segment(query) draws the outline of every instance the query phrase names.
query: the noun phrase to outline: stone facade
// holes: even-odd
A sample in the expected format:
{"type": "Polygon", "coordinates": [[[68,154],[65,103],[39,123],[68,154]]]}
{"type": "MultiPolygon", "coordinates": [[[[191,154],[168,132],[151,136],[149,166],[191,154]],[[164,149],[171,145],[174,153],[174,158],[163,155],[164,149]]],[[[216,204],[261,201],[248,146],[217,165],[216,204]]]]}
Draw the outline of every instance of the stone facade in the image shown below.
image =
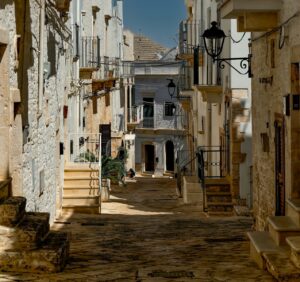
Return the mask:
{"type": "Polygon", "coordinates": [[[275,126],[279,121],[283,123],[284,144],[283,149],[285,157],[282,163],[284,170],[284,195],[286,199],[299,197],[299,148],[298,144],[299,138],[299,111],[293,108],[293,95],[299,93],[299,77],[298,79],[300,56],[299,48],[300,40],[300,35],[299,30],[300,20],[299,16],[292,17],[300,8],[300,3],[294,0],[282,1],[282,7],[279,13],[279,18],[278,25],[282,25],[282,29],[286,32],[280,36],[280,30],[272,32],[268,34],[253,33],[252,37],[253,55],[253,70],[254,76],[252,81],[253,91],[253,176],[254,202],[254,212],[256,219],[256,225],[258,229],[262,230],[266,228],[267,222],[267,217],[276,213],[276,194],[276,130],[275,126]],[[290,115],[285,115],[285,98],[288,93],[290,115]],[[287,19],[291,19],[288,24],[283,24],[287,19]]]}
{"type": "MultiPolygon", "coordinates": [[[[205,174],[215,177],[227,177],[231,185],[231,193],[236,204],[252,205],[250,172],[251,168],[251,81],[247,75],[243,76],[224,63],[224,67],[220,68],[204,50],[204,41],[198,34],[202,35],[205,29],[210,29],[212,21],[218,21],[218,12],[220,1],[206,1],[192,0],[186,2],[188,14],[187,20],[181,23],[180,38],[180,48],[178,56],[185,59],[189,67],[193,69],[193,46],[200,46],[199,57],[199,69],[198,84],[194,86],[195,91],[182,91],[191,97],[191,104],[190,115],[193,123],[190,129],[194,142],[190,151],[196,152],[201,146],[207,151],[208,163],[212,162],[221,164],[206,169],[205,174]],[[208,152],[218,150],[223,152],[208,152]]],[[[222,30],[236,40],[241,40],[238,44],[232,42],[229,38],[225,40],[223,50],[219,57],[226,58],[247,57],[249,33],[244,34],[236,32],[236,20],[222,20],[217,23],[222,30]]],[[[239,68],[238,63],[233,63],[234,67],[239,68]]]]}
{"type": "Polygon", "coordinates": [[[53,221],[57,210],[59,210],[61,199],[56,196],[61,194],[62,186],[62,168],[64,161],[59,152],[59,143],[64,141],[64,129],[62,108],[66,94],[68,93],[69,77],[65,75],[70,70],[71,62],[69,45],[67,43],[71,36],[69,30],[68,21],[64,22],[55,7],[46,0],[44,13],[40,14],[43,8],[35,1],[7,1],[2,1],[0,5],[0,24],[1,28],[7,36],[8,41],[1,44],[3,60],[1,60],[1,72],[4,77],[1,84],[6,101],[0,104],[6,107],[2,110],[3,124],[8,130],[2,129],[2,137],[10,143],[1,142],[3,149],[8,155],[9,165],[6,169],[6,176],[12,176],[12,195],[21,195],[27,198],[27,210],[49,212],[51,222],[53,221]]]}

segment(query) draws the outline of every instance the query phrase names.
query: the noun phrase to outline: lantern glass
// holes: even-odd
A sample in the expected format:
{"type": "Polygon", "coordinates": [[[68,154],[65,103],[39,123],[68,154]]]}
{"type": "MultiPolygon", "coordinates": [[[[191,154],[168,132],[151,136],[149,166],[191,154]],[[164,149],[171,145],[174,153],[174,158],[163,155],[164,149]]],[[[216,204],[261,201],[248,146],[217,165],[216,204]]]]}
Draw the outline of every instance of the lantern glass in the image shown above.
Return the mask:
{"type": "Polygon", "coordinates": [[[170,81],[167,87],[168,87],[168,91],[170,96],[171,96],[171,98],[174,96],[176,87],[175,82],[174,84],[173,79],[170,79],[170,81]]]}
{"type": "Polygon", "coordinates": [[[221,54],[226,36],[223,30],[221,30],[218,26],[217,22],[214,21],[210,24],[213,26],[209,29],[205,30],[202,36],[204,39],[204,43],[205,49],[208,55],[215,59],[221,54]]]}

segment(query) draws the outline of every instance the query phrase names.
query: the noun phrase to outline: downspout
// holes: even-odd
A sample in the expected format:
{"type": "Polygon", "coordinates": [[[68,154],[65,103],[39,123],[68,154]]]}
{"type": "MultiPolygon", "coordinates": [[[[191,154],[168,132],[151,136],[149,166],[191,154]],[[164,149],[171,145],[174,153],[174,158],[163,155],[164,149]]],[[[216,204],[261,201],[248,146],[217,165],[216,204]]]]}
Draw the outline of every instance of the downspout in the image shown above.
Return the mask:
{"type": "Polygon", "coordinates": [[[40,13],[39,38],[39,45],[40,43],[39,50],[39,66],[38,73],[39,71],[38,78],[39,83],[38,90],[38,118],[41,117],[42,113],[42,107],[43,103],[42,103],[44,87],[44,43],[44,33],[45,13],[45,0],[40,0],[40,13]]]}

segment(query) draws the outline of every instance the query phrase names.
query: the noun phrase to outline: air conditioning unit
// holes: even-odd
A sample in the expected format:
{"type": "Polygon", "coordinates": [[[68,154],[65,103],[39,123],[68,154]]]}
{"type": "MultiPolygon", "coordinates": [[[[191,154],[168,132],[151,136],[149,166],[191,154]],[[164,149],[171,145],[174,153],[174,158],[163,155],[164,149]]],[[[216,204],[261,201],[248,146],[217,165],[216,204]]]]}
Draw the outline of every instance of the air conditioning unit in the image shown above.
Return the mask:
{"type": "Polygon", "coordinates": [[[60,12],[67,12],[69,11],[70,3],[71,0],[56,0],[56,9],[60,12]]]}

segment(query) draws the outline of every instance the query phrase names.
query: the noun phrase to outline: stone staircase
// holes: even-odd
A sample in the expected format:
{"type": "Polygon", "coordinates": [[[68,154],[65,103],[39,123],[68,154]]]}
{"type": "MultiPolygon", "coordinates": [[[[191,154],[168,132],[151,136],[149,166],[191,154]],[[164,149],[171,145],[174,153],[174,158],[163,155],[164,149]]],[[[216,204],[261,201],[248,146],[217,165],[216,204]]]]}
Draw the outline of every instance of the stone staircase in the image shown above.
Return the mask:
{"type": "Polygon", "coordinates": [[[69,237],[68,233],[50,231],[49,224],[49,213],[25,212],[26,198],[20,197],[9,197],[6,192],[9,182],[7,182],[5,187],[0,185],[1,194],[0,199],[0,271],[31,272],[49,272],[49,273],[62,271],[66,264],[69,254],[69,237]]]}
{"type": "Polygon", "coordinates": [[[66,166],[64,173],[64,185],[63,206],[63,210],[83,213],[87,213],[96,214],[101,212],[101,202],[99,190],[99,170],[95,168],[90,167],[87,165],[79,165],[75,166],[66,166]]]}
{"type": "Polygon", "coordinates": [[[250,240],[250,255],[260,268],[268,270],[277,281],[300,281],[300,199],[295,199],[291,200],[287,200],[286,216],[272,216],[268,218],[268,231],[260,231],[248,232],[247,234],[250,240]]]}
{"type": "Polygon", "coordinates": [[[230,184],[228,180],[224,178],[220,178],[218,179],[206,179],[205,182],[205,190],[206,204],[207,210],[210,216],[211,215],[229,216],[233,215],[233,206],[230,188],[230,184]]]}

